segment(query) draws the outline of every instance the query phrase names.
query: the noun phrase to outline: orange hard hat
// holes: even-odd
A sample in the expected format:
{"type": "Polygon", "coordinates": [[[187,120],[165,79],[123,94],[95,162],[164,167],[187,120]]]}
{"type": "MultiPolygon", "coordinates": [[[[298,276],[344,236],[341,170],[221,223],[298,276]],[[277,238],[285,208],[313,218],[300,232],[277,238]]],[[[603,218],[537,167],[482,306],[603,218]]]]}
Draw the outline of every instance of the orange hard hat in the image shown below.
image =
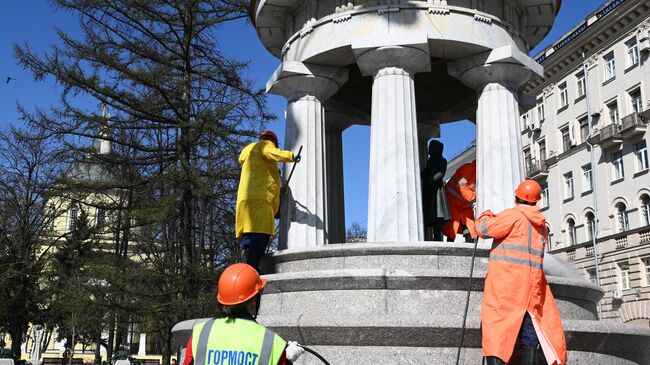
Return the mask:
{"type": "Polygon", "coordinates": [[[272,141],[277,149],[278,145],[278,140],[277,136],[273,131],[267,130],[266,130],[259,136],[259,140],[261,140],[265,137],[269,137],[272,141]]]}
{"type": "Polygon", "coordinates": [[[218,302],[224,305],[235,305],[243,303],[249,300],[262,291],[265,286],[267,281],[259,276],[258,272],[250,265],[242,263],[238,263],[227,267],[221,275],[218,284],[218,291],[217,298],[218,302]]]}
{"type": "Polygon", "coordinates": [[[541,200],[541,186],[535,181],[530,179],[526,179],[519,185],[515,191],[515,196],[523,201],[531,203],[535,203],[541,200]]]}

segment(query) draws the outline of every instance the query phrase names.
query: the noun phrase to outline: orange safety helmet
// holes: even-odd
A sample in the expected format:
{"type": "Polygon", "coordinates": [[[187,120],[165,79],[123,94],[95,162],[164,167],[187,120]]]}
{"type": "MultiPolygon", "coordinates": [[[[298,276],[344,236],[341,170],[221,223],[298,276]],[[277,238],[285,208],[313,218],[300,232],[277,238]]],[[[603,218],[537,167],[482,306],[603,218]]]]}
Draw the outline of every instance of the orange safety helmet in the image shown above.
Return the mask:
{"type": "Polygon", "coordinates": [[[515,196],[523,201],[531,203],[535,203],[541,200],[541,186],[535,181],[530,179],[526,179],[519,185],[515,191],[515,196]]]}
{"type": "Polygon", "coordinates": [[[267,130],[266,130],[259,136],[259,140],[265,139],[263,138],[265,137],[269,137],[272,141],[277,149],[278,145],[278,140],[277,136],[273,131],[267,130]]]}
{"type": "Polygon", "coordinates": [[[250,265],[242,263],[236,263],[226,268],[219,279],[218,286],[218,291],[217,298],[218,302],[224,305],[235,305],[243,303],[254,297],[265,288],[267,280],[260,277],[257,271],[250,265]]]}

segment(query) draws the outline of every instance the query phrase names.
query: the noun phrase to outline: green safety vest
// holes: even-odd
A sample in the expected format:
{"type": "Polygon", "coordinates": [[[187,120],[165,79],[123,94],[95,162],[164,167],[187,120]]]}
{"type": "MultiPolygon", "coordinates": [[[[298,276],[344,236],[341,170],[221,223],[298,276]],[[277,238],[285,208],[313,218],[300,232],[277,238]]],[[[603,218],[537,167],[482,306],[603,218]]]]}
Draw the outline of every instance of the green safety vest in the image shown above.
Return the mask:
{"type": "Polygon", "coordinates": [[[235,318],[222,318],[220,319],[213,319],[194,325],[192,336],[192,352],[194,359],[194,365],[277,365],[286,347],[286,341],[272,331],[250,320],[235,318]]]}

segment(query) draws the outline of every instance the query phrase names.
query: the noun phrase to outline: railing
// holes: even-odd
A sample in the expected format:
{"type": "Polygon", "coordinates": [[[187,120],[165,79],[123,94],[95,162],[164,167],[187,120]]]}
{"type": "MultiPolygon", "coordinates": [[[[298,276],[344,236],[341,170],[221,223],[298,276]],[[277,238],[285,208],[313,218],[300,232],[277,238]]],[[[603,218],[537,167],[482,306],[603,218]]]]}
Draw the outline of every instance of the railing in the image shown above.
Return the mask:
{"type": "Polygon", "coordinates": [[[600,141],[603,141],[614,138],[620,138],[621,136],[621,125],[613,123],[606,126],[601,129],[600,134],[600,141]]]}
{"type": "Polygon", "coordinates": [[[593,245],[591,246],[587,246],[586,249],[586,256],[593,256],[594,254],[594,247],[593,245]]]}
{"type": "Polygon", "coordinates": [[[619,130],[624,131],[634,128],[638,126],[644,126],[645,124],[642,120],[638,113],[632,113],[622,119],[621,129],[619,130]]]}
{"type": "Polygon", "coordinates": [[[548,173],[548,166],[546,162],[545,161],[531,160],[527,165],[527,172],[528,176],[532,177],[543,173],[545,174],[548,173]]]}
{"type": "Polygon", "coordinates": [[[575,261],[575,249],[570,249],[572,250],[567,250],[566,252],[568,260],[569,261],[575,261]]]}
{"type": "Polygon", "coordinates": [[[628,241],[627,236],[620,236],[622,237],[618,237],[615,239],[616,243],[616,248],[618,249],[627,247],[628,243],[628,241]]]}
{"type": "Polygon", "coordinates": [[[640,242],[641,244],[650,243],[650,229],[648,230],[647,230],[639,232],[640,240],[640,242]]]}

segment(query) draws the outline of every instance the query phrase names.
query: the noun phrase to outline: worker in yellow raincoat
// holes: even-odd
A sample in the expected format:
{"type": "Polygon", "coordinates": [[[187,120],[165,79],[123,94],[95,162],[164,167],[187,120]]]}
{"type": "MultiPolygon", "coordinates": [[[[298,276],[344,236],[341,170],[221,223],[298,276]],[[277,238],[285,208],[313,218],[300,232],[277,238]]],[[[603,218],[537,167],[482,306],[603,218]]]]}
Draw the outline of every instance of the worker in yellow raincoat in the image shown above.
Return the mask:
{"type": "Polygon", "coordinates": [[[240,243],[241,257],[241,262],[249,264],[257,270],[261,259],[271,237],[275,232],[275,217],[280,205],[280,177],[277,162],[299,162],[299,156],[295,157],[292,152],[279,149],[277,136],[271,131],[265,131],[260,136],[258,142],[251,143],[242,150],[239,157],[239,162],[242,166],[236,206],[236,236],[240,243]]]}

